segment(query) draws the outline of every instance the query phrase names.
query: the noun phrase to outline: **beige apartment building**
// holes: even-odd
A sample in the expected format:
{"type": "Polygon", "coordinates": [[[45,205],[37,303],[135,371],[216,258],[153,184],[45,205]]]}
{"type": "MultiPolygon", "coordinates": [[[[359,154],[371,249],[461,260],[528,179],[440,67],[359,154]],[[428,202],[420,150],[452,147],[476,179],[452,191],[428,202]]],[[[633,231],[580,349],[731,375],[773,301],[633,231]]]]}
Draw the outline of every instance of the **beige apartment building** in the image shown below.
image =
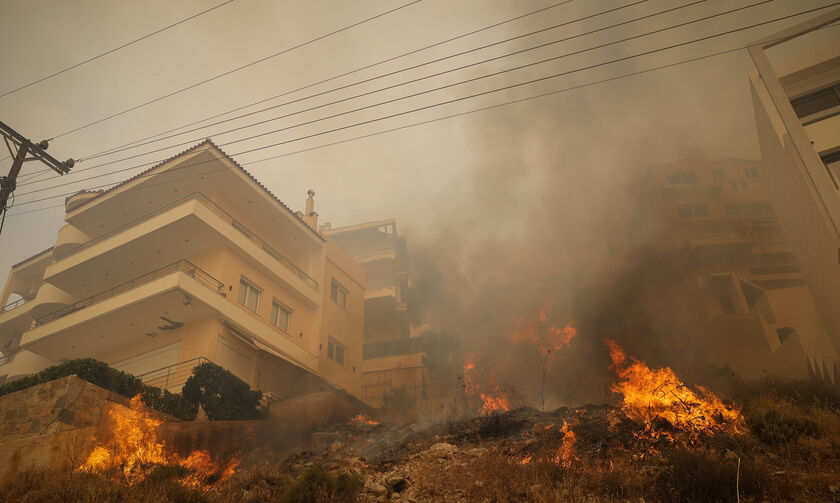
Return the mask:
{"type": "MultiPolygon", "coordinates": [[[[763,164],[766,168],[768,190],[792,249],[830,336],[835,351],[840,352],[840,224],[840,49],[835,28],[826,28],[840,20],[840,10],[835,10],[770,36],[750,46],[749,50],[757,69],[750,77],[751,88],[763,164]]],[[[815,362],[815,371],[823,377],[838,383],[840,368],[836,360],[815,362]]]]}
{"type": "Polygon", "coordinates": [[[107,190],[78,193],[66,199],[65,225],[59,230],[54,246],[13,266],[0,298],[0,348],[7,357],[0,367],[0,380],[32,373],[68,358],[94,357],[166,388],[179,389],[197,363],[208,360],[224,367],[253,386],[281,400],[325,389],[358,398],[362,397],[362,341],[365,291],[363,267],[318,231],[312,191],[304,213],[294,212],[209,140],[107,190]]]}
{"type": "Polygon", "coordinates": [[[711,162],[699,155],[650,169],[648,187],[653,190],[650,199],[666,223],[666,234],[684,267],[686,284],[703,324],[703,346],[711,362],[727,364],[745,378],[754,379],[769,374],[791,378],[804,378],[810,375],[822,375],[824,366],[830,366],[838,359],[828,332],[769,198],[765,185],[766,173],[761,163],[742,159],[727,159],[711,162]]]}
{"type": "Polygon", "coordinates": [[[332,229],[328,224],[320,228],[334,242],[357,260],[366,271],[364,346],[363,355],[363,396],[365,401],[373,405],[381,406],[386,396],[399,390],[418,400],[426,398],[427,388],[430,384],[428,372],[423,363],[424,354],[420,347],[421,336],[412,329],[404,296],[408,286],[408,260],[406,239],[398,234],[396,223],[393,219],[389,219],[332,229]]]}

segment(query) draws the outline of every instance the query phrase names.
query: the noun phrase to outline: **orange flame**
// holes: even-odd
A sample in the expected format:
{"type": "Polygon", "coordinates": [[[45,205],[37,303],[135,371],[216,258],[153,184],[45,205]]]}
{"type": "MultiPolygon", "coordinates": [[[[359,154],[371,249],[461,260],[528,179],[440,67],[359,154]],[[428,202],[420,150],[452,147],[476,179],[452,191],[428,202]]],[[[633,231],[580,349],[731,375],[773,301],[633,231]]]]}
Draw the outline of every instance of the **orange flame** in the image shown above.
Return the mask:
{"type": "Polygon", "coordinates": [[[566,468],[570,468],[576,459],[575,452],[576,436],[573,430],[570,429],[566,421],[564,420],[563,425],[560,431],[564,433],[562,444],[557,453],[554,459],[554,462],[566,468]]]}
{"type": "Polygon", "coordinates": [[[537,347],[546,358],[546,365],[550,364],[555,357],[557,351],[569,345],[577,332],[574,322],[570,322],[563,326],[557,326],[550,322],[551,314],[551,309],[554,299],[548,297],[535,318],[529,319],[515,319],[515,329],[508,333],[509,340],[517,344],[527,344],[537,347]]]}
{"type": "Polygon", "coordinates": [[[618,381],[611,385],[611,391],[619,393],[624,397],[621,409],[629,418],[646,426],[643,435],[653,439],[671,436],[657,426],[662,419],[676,429],[686,432],[691,442],[697,441],[699,435],[721,432],[733,435],[745,431],[745,421],[738,408],[725,405],[714,393],[700,386],[698,395],[679,379],[670,368],[651,369],[644,363],[626,355],[625,351],[614,341],[606,340],[612,361],[612,367],[618,374],[618,381]]]}
{"type": "Polygon", "coordinates": [[[483,403],[480,412],[486,415],[496,412],[504,412],[511,409],[510,402],[507,396],[497,384],[494,390],[496,395],[480,392],[480,396],[483,403]]]}
{"type": "Polygon", "coordinates": [[[350,423],[364,424],[373,425],[371,426],[379,425],[380,423],[367,416],[359,413],[356,417],[351,418],[350,423]]]}
{"type": "Polygon", "coordinates": [[[476,373],[475,354],[467,354],[463,367],[464,375],[464,388],[465,394],[469,397],[480,397],[482,404],[478,412],[487,415],[496,412],[502,412],[510,410],[511,406],[510,401],[507,394],[500,385],[491,383],[487,386],[492,389],[489,391],[481,391],[476,381],[476,373]]]}
{"type": "Polygon", "coordinates": [[[226,481],[234,472],[239,463],[239,458],[232,458],[218,465],[212,462],[210,455],[207,451],[194,451],[186,459],[182,459],[176,454],[167,452],[165,443],[157,439],[157,432],[163,420],[153,418],[141,401],[141,394],[130,399],[129,408],[111,409],[109,413],[114,423],[113,434],[114,439],[109,449],[105,444],[96,446],[82,465],[77,469],[85,471],[107,472],[118,469],[128,483],[135,483],[143,480],[156,465],[181,465],[192,472],[180,481],[185,485],[198,488],[208,488],[226,481]]]}

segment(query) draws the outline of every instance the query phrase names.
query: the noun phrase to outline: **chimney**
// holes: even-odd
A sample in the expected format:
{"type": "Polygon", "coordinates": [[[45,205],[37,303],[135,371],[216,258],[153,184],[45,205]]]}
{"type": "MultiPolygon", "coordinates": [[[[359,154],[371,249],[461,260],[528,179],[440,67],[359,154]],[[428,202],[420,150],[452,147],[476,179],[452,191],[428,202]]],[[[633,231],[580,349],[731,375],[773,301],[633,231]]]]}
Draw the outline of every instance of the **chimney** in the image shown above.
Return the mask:
{"type": "Polygon", "coordinates": [[[308,225],[314,229],[317,229],[318,221],[318,213],[314,211],[314,200],[315,192],[310,188],[307,192],[308,198],[307,196],[305,207],[304,220],[308,225]]]}

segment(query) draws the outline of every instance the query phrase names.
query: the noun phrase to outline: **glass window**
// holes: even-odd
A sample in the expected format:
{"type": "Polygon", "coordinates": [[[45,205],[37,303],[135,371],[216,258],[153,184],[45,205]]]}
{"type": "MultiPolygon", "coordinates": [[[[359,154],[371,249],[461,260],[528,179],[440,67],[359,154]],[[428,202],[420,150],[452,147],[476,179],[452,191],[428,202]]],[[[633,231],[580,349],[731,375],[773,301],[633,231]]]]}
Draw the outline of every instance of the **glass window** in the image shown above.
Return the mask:
{"type": "Polygon", "coordinates": [[[335,303],[344,308],[346,308],[347,302],[347,290],[334,280],[332,280],[331,289],[331,298],[335,303]]]}
{"type": "Polygon", "coordinates": [[[692,172],[686,172],[682,173],[673,173],[665,175],[665,179],[671,184],[677,185],[678,184],[692,184],[697,182],[697,178],[696,173],[692,172]]]}
{"type": "Polygon", "coordinates": [[[840,190],[840,151],[825,155],[821,157],[835,187],[840,190]]]}
{"type": "Polygon", "coordinates": [[[724,171],[719,169],[717,170],[713,170],[713,173],[712,171],[714,181],[723,181],[724,179],[724,171]]]}
{"type": "Polygon", "coordinates": [[[346,348],[331,337],[328,337],[327,352],[327,356],[343,366],[344,360],[346,348]]]}
{"type": "Polygon", "coordinates": [[[289,328],[291,313],[291,311],[277,301],[275,299],[272,303],[271,323],[282,330],[288,332],[289,328]]]}
{"type": "Polygon", "coordinates": [[[238,295],[238,302],[254,312],[257,312],[261,291],[255,286],[243,278],[240,281],[240,285],[238,295]]]}
{"type": "Polygon", "coordinates": [[[800,118],[806,117],[814,114],[840,105],[840,95],[838,95],[837,86],[831,88],[819,90],[806,96],[801,97],[792,101],[791,103],[797,116],[800,118]]]}

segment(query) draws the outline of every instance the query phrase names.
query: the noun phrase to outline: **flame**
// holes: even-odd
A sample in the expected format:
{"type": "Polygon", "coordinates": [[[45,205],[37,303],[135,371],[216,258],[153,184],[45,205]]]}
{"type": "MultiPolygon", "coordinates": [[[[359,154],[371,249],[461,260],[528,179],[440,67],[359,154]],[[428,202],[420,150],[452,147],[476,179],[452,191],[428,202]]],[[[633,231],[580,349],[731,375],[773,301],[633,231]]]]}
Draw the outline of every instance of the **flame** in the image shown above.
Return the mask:
{"type": "Polygon", "coordinates": [[[566,421],[564,420],[563,425],[560,431],[564,433],[563,441],[554,459],[555,463],[569,469],[576,460],[575,452],[576,436],[573,430],[570,429],[566,421]]]}
{"type": "Polygon", "coordinates": [[[496,412],[504,412],[511,409],[510,399],[502,386],[491,382],[486,387],[490,390],[480,390],[476,380],[476,373],[475,354],[471,353],[466,356],[463,367],[464,377],[464,388],[465,394],[469,397],[479,397],[482,403],[479,412],[486,415],[496,412]]]}
{"type": "Polygon", "coordinates": [[[110,448],[105,445],[99,445],[94,448],[86,460],[78,469],[84,471],[107,472],[117,469],[128,483],[141,482],[156,465],[179,465],[189,469],[191,473],[180,481],[185,485],[198,488],[208,488],[226,481],[234,472],[239,463],[239,458],[232,458],[223,463],[215,464],[207,451],[194,451],[186,459],[182,459],[176,454],[167,452],[165,443],[157,439],[157,432],[163,420],[152,417],[143,404],[139,394],[130,400],[128,408],[113,409],[108,412],[114,423],[113,434],[114,438],[110,448]]]}
{"type": "Polygon", "coordinates": [[[380,424],[380,423],[367,416],[359,413],[356,417],[351,418],[350,423],[362,424],[366,424],[374,426],[380,424]]]}
{"type": "Polygon", "coordinates": [[[521,465],[525,465],[531,462],[533,456],[531,455],[529,455],[517,462],[521,465]]]}
{"type": "Polygon", "coordinates": [[[550,365],[556,355],[557,351],[569,345],[577,332],[574,322],[569,322],[564,326],[555,325],[550,322],[551,316],[551,306],[554,302],[554,298],[546,298],[535,318],[514,320],[514,330],[508,333],[508,338],[516,344],[527,344],[537,347],[546,359],[545,364],[550,365]]]}
{"type": "Polygon", "coordinates": [[[672,427],[687,433],[691,442],[696,441],[701,434],[710,434],[722,432],[732,435],[746,431],[745,421],[738,408],[725,405],[714,393],[700,386],[698,395],[679,379],[670,367],[651,369],[644,363],[626,355],[625,351],[614,341],[606,340],[612,361],[612,367],[618,375],[618,381],[611,385],[611,391],[620,393],[623,398],[621,409],[627,417],[644,425],[645,429],[642,435],[654,440],[664,437],[673,440],[667,431],[663,431],[660,427],[662,421],[666,422],[672,427]]]}
{"type": "Polygon", "coordinates": [[[480,396],[483,403],[480,412],[486,415],[496,412],[503,412],[507,411],[511,408],[509,399],[500,386],[496,385],[494,389],[495,394],[490,394],[481,392],[480,396]]]}

